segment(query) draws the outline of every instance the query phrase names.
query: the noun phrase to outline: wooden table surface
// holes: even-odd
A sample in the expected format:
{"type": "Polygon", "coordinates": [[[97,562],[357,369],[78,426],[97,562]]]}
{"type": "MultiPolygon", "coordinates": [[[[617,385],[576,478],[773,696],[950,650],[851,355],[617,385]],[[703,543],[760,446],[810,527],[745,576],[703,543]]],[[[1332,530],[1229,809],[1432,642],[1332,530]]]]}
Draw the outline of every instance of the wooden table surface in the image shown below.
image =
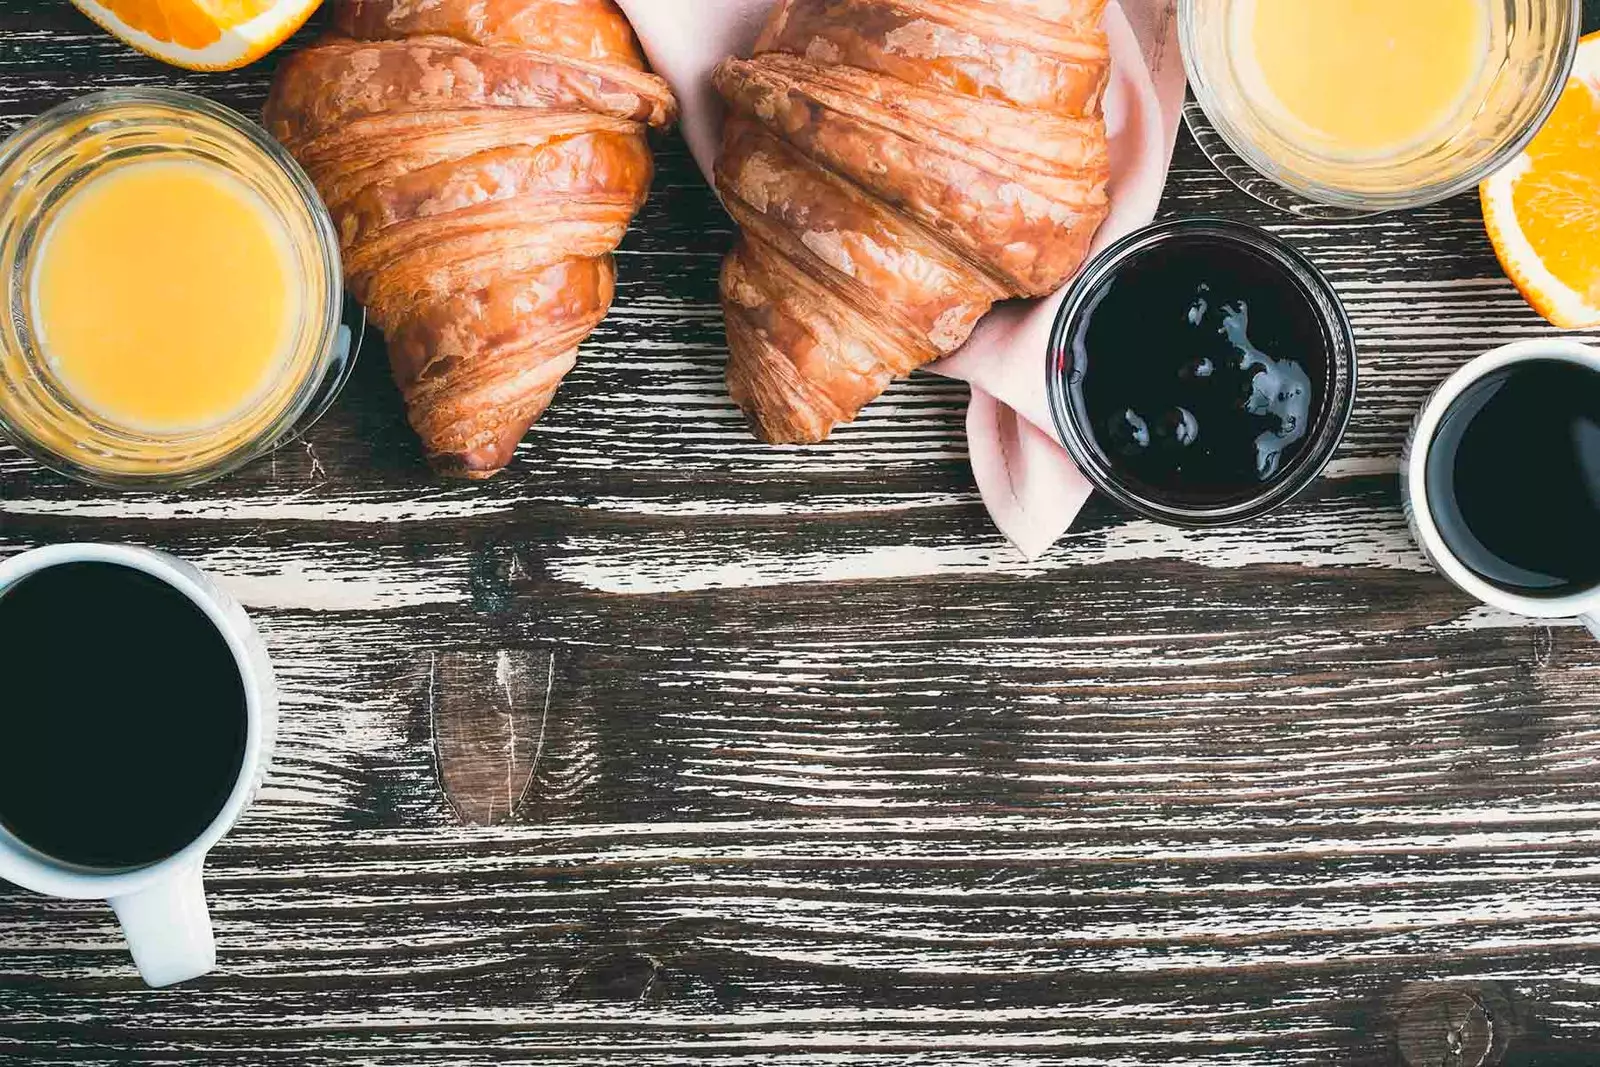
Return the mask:
{"type": "MultiPolygon", "coordinates": [[[[962,386],[920,375],[821,448],[777,450],[754,443],[724,393],[716,275],[731,229],[675,137],[662,140],[655,195],[625,245],[617,307],[508,474],[487,486],[439,483],[420,462],[377,346],[311,439],[205,490],[174,496],[117,496],[70,484],[0,447],[0,555],[64,540],[130,541],[164,547],[215,573],[255,614],[285,689],[278,757],[259,801],[207,865],[220,969],[179,990],[151,992],[139,983],[108,908],[0,887],[0,1063],[435,1064],[874,1064],[1359,1065],[1600,1063],[1600,646],[1575,626],[1532,626],[1472,604],[1431,573],[1408,538],[1398,504],[1396,462],[1406,424],[1434,384],[1487,347],[1549,333],[1497,270],[1473,198],[1362,224],[1302,224],[1253,206],[1215,174],[1184,135],[1164,213],[1218,213],[1262,223],[1309,252],[1346,298],[1361,341],[1362,391],[1352,431],[1329,476],[1300,504],[1251,530],[1176,533],[1093,504],[1058,550],[1029,564],[995,533],[966,466],[962,386]]],[[[58,0],[0,0],[0,127],[91,89],[143,83],[192,88],[250,112],[260,108],[273,60],[232,75],[187,75],[129,53],[58,0]]]]}

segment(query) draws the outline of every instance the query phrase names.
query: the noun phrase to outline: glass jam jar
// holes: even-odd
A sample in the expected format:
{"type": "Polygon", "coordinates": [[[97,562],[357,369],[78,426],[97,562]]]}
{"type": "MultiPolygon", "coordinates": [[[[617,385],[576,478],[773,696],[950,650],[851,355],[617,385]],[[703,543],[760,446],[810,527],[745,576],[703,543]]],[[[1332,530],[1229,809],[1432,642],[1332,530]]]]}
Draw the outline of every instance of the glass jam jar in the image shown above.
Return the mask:
{"type": "Polygon", "coordinates": [[[31,121],[0,147],[0,269],[7,280],[7,314],[0,319],[0,433],[42,465],[75,479],[109,488],[171,490],[193,487],[233,471],[298,437],[328,409],[349,377],[359,340],[359,311],[347,325],[338,240],[330,218],[307,177],[289,155],[258,126],[233,111],[192,94],[162,89],[139,88],[95,93],[64,104],[31,121]],[[43,343],[32,292],[45,237],[70,196],[88,182],[128,165],[148,161],[199,163],[218,169],[254,193],[290,249],[285,275],[298,292],[284,294],[296,309],[286,344],[267,381],[237,411],[200,428],[165,431],[120,424],[75,399],[43,343]]]}
{"type": "Polygon", "coordinates": [[[1097,489],[1126,509],[1169,526],[1203,528],[1249,524],[1290,503],[1321,475],[1341,443],[1354,411],[1359,373],[1354,330],[1334,288],[1308,258],[1261,229],[1224,219],[1196,217],[1165,221],[1130,234],[1092,259],[1069,289],[1053,328],[1046,366],[1047,395],[1057,432],[1080,470],[1097,489]]]}

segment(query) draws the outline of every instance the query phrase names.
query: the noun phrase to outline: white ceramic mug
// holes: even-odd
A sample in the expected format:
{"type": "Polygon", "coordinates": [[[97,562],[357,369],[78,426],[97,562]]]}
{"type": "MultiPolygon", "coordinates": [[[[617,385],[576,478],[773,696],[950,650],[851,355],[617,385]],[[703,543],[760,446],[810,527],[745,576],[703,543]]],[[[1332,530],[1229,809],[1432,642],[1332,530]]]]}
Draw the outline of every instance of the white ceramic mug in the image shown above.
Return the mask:
{"type": "Polygon", "coordinates": [[[1441,422],[1453,403],[1470,387],[1487,376],[1516,363],[1543,360],[1562,360],[1600,371],[1600,350],[1574,341],[1553,338],[1520,342],[1489,352],[1464,366],[1435,391],[1414,423],[1401,466],[1402,494],[1412,533],[1434,566],[1457,586],[1480,601],[1518,615],[1536,619],[1580,618],[1600,638],[1600,587],[1562,597],[1537,597],[1517,594],[1495,586],[1472,572],[1452,551],[1440,533],[1426,493],[1428,460],[1441,422]]]}
{"type": "Polygon", "coordinates": [[[32,849],[0,826],[0,878],[37,892],[61,898],[107,899],[118,917],[139,972],[149,985],[159,987],[191,979],[215,969],[216,949],[202,885],[202,866],[207,853],[230,828],[252,799],[269,763],[276,727],[277,693],[271,666],[263,643],[243,609],[194,567],[164,553],[141,548],[98,544],[67,544],[30,551],[0,562],[0,597],[27,576],[58,565],[81,562],[113,563],[143,571],[184,594],[203,611],[225,640],[234,657],[246,697],[247,735],[237,778],[224,807],[208,827],[182,850],[160,861],[132,869],[106,871],[69,865],[32,849]]]}

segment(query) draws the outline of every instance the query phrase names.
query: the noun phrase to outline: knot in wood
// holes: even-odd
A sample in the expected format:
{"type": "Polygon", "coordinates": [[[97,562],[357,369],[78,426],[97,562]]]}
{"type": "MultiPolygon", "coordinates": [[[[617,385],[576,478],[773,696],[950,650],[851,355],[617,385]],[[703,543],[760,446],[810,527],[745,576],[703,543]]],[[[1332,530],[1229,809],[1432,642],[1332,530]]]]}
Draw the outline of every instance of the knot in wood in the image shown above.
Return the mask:
{"type": "Polygon", "coordinates": [[[645,952],[621,951],[605,955],[588,963],[571,977],[562,989],[562,999],[610,1001],[641,1003],[654,999],[663,993],[667,972],[662,960],[645,952]]]}
{"type": "Polygon", "coordinates": [[[1492,989],[1460,985],[1440,985],[1421,983],[1406,988],[1394,1000],[1398,1050],[1404,1067],[1493,1067],[1502,1062],[1512,1027],[1509,1005],[1492,989]]]}

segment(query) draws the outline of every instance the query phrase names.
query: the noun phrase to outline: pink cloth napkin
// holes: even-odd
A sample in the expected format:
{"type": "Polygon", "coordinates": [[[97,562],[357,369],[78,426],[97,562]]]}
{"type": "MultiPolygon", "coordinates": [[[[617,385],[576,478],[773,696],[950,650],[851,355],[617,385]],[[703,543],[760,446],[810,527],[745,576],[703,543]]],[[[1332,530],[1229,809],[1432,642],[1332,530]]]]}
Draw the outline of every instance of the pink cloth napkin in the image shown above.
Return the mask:
{"type": "MultiPolygon", "coordinates": [[[[1055,435],[1047,403],[1044,366],[1049,333],[1064,292],[1043,300],[1002,306],[984,320],[966,346],[930,369],[968,382],[973,393],[967,421],[971,462],[982,497],[1000,530],[1030,559],[1044,553],[1070,526],[1092,491],[1055,435]]],[[[1105,22],[1111,45],[1113,74],[1105,105],[1112,152],[1111,215],[1096,237],[1096,251],[1153,220],[1170,166],[1186,86],[1176,33],[1175,0],[1112,0],[1105,22]]],[[[721,107],[709,75],[723,57],[748,54],[775,0],[617,0],[633,22],[655,70],[673,85],[683,109],[682,130],[701,169],[710,177],[720,142],[721,107]]]]}

